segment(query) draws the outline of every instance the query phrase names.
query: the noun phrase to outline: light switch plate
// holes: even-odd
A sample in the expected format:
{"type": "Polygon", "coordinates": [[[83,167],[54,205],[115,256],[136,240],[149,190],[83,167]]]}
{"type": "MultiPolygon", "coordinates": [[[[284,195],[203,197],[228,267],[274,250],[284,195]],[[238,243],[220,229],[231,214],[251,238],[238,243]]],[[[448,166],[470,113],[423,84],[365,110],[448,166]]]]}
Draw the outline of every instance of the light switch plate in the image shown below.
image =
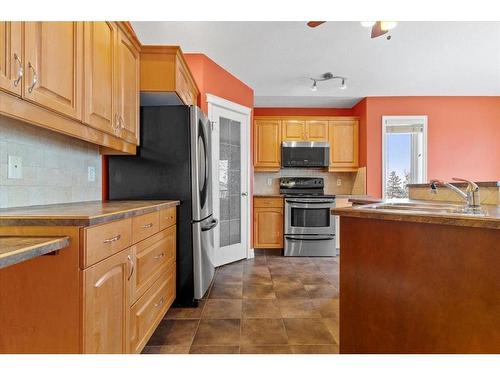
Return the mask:
{"type": "Polygon", "coordinates": [[[96,176],[96,171],[95,167],[91,166],[89,166],[88,169],[88,182],[95,182],[96,176]]]}
{"type": "Polygon", "coordinates": [[[342,182],[341,178],[337,178],[337,186],[341,186],[342,182]]]}
{"type": "Polygon", "coordinates": [[[8,179],[21,179],[23,178],[22,167],[22,158],[18,156],[10,155],[8,155],[8,179]]]}

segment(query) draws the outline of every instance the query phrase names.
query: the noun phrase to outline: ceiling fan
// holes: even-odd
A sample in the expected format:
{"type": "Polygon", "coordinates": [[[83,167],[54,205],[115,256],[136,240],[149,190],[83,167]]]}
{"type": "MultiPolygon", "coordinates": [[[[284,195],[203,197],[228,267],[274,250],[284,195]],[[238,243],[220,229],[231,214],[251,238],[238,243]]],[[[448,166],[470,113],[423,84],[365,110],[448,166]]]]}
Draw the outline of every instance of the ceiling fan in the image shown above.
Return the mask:
{"type": "MultiPolygon", "coordinates": [[[[391,21],[362,21],[361,24],[365,27],[371,27],[371,39],[376,38],[388,33],[388,31],[396,27],[397,22],[391,21]]],[[[314,28],[320,26],[327,21],[310,21],[306,23],[308,27],[314,28]]],[[[387,36],[387,40],[391,38],[390,36],[387,36]]]]}

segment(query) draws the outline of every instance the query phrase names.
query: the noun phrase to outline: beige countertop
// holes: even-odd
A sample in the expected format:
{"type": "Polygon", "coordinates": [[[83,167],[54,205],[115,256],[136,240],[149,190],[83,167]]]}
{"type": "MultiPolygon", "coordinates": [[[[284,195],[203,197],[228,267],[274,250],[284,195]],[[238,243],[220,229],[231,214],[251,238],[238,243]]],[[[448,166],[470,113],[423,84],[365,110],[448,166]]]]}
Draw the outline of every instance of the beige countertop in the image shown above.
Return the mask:
{"type": "MultiPolygon", "coordinates": [[[[474,182],[480,187],[500,187],[500,181],[485,181],[483,182],[474,182]]],[[[429,187],[429,183],[414,183],[412,184],[407,184],[408,187],[429,187]]],[[[458,187],[467,187],[468,183],[460,182],[450,181],[451,184],[458,187]]]]}
{"type": "Polygon", "coordinates": [[[62,249],[70,245],[69,237],[29,237],[7,236],[0,236],[0,269],[12,265],[40,256],[62,249]]]}
{"type": "Polygon", "coordinates": [[[29,225],[50,226],[88,226],[131,217],[140,215],[179,205],[181,202],[174,200],[144,200],[140,201],[96,201],[45,205],[24,207],[0,209],[0,226],[25,226],[29,225]]]}
{"type": "Polygon", "coordinates": [[[278,194],[254,194],[253,197],[256,198],[282,198],[285,196],[282,194],[276,193],[278,194]]]}
{"type": "MultiPolygon", "coordinates": [[[[500,229],[500,206],[492,205],[482,205],[481,208],[486,212],[486,216],[469,216],[457,214],[419,213],[412,211],[407,212],[400,210],[379,210],[369,208],[369,205],[360,205],[362,206],[345,207],[332,209],[332,213],[344,217],[355,217],[397,221],[404,221],[436,224],[462,226],[496,229],[500,229]]],[[[428,201],[404,200],[405,202],[416,203],[431,203],[428,201]]],[[[380,203],[386,203],[391,201],[380,200],[380,203]]],[[[447,203],[445,202],[432,202],[435,203],[447,203]]]]}

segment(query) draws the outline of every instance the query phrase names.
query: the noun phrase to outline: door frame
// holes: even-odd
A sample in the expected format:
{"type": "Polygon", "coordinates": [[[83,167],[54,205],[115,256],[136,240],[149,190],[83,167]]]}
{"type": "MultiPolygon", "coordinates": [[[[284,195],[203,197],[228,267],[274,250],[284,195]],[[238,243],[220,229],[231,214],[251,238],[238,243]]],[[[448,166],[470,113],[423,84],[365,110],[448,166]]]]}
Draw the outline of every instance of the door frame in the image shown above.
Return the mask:
{"type": "Polygon", "coordinates": [[[252,130],[251,118],[252,108],[247,107],[212,94],[207,93],[206,98],[208,109],[208,118],[211,123],[214,121],[213,116],[213,112],[214,106],[232,111],[241,114],[247,118],[247,124],[245,133],[241,132],[242,137],[245,135],[248,141],[247,154],[247,171],[246,186],[241,186],[242,191],[247,191],[246,207],[246,211],[248,215],[247,226],[246,230],[247,234],[247,259],[254,257],[254,252],[251,246],[251,235],[252,235],[251,231],[252,225],[250,183],[251,185],[251,153],[250,149],[251,145],[251,128],[252,130]]]}
{"type": "Polygon", "coordinates": [[[385,145],[386,141],[386,129],[388,125],[388,120],[397,120],[401,122],[401,125],[410,124],[415,121],[417,121],[423,125],[423,143],[422,147],[423,161],[422,165],[424,180],[427,181],[428,177],[427,171],[428,159],[428,115],[412,115],[396,116],[392,115],[390,116],[382,116],[382,150],[381,154],[382,158],[381,162],[382,168],[381,173],[382,171],[382,195],[381,193],[382,198],[385,198],[386,184],[386,173],[385,169],[386,165],[386,149],[385,145]]]}

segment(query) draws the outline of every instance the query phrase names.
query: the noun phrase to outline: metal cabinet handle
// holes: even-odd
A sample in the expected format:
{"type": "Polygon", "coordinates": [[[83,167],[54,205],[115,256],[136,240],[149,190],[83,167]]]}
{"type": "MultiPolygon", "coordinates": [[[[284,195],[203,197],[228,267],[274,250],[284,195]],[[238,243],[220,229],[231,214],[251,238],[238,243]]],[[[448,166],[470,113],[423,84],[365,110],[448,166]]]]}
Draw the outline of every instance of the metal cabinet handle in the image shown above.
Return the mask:
{"type": "Polygon", "coordinates": [[[17,73],[17,77],[14,81],[13,83],[16,88],[19,84],[23,76],[24,72],[22,62],[17,53],[14,53],[14,60],[18,62],[19,63],[19,67],[17,73]]]}
{"type": "Polygon", "coordinates": [[[129,262],[131,268],[130,273],[127,279],[128,280],[130,280],[133,274],[135,266],[134,261],[133,261],[131,256],[129,255],[128,254],[127,258],[129,262]]]}
{"type": "Polygon", "coordinates": [[[35,69],[33,65],[32,65],[30,61],[28,64],[28,68],[32,69],[33,73],[33,78],[31,84],[28,88],[28,92],[31,94],[35,86],[38,81],[38,77],[35,69]]]}
{"type": "Polygon", "coordinates": [[[153,259],[158,260],[162,259],[165,255],[163,252],[162,253],[154,257],[153,259]]]}
{"type": "Polygon", "coordinates": [[[165,300],[164,297],[161,297],[161,298],[158,303],[155,304],[154,307],[159,307],[163,304],[165,300]]]}
{"type": "Polygon", "coordinates": [[[106,239],[102,242],[106,244],[108,243],[111,243],[117,241],[121,238],[121,235],[119,234],[115,236],[108,239],[106,239]]]}
{"type": "Polygon", "coordinates": [[[145,229],[153,227],[153,223],[149,223],[141,226],[143,227],[141,228],[145,229]]]}

